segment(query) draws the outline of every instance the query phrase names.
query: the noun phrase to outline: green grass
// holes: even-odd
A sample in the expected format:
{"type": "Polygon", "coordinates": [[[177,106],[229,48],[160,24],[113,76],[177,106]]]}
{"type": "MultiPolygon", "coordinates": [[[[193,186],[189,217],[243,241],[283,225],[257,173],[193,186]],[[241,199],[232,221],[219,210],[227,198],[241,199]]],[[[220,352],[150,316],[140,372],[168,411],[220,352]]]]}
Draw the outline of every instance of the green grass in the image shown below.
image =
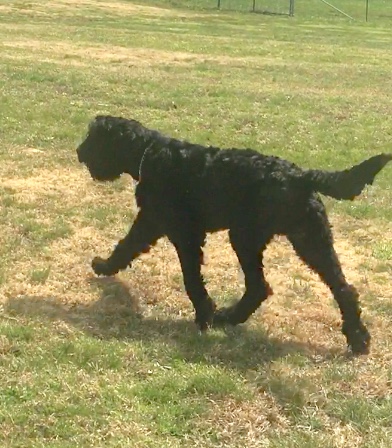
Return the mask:
{"type": "MultiPolygon", "coordinates": [[[[116,279],[94,279],[89,263],[96,254],[105,255],[125,232],[136,212],[131,180],[124,178],[110,185],[94,184],[78,163],[74,149],[84,136],[88,121],[99,112],[132,117],[167,134],[192,141],[224,147],[250,147],[290,159],[302,166],[339,170],[392,147],[391,7],[387,1],[371,0],[369,22],[364,22],[364,3],[348,0],[337,5],[357,20],[348,20],[317,0],[297,0],[295,18],[247,13],[252,2],[222,0],[222,11],[215,10],[216,1],[145,0],[141,6],[132,1],[0,1],[0,98],[2,122],[0,167],[0,445],[5,448],[66,447],[277,447],[389,447],[391,438],[391,333],[392,213],[391,167],[387,167],[354,203],[325,199],[335,231],[337,249],[347,276],[360,290],[364,316],[374,339],[371,356],[354,360],[346,357],[338,310],[316,276],[308,273],[283,241],[275,242],[266,259],[267,276],[276,294],[245,326],[200,336],[194,328],[192,310],[184,291],[180,269],[172,246],[164,240],[116,279]]],[[[230,303],[242,293],[237,264],[224,235],[211,236],[207,249],[206,284],[220,305],[230,303]]]]}

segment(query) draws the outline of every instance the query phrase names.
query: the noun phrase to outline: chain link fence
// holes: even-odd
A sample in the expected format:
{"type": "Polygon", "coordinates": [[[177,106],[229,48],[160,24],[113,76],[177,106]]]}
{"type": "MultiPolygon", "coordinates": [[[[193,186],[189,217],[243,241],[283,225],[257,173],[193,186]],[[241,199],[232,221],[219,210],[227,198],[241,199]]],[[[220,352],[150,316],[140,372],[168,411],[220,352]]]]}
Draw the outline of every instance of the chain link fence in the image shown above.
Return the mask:
{"type": "Polygon", "coordinates": [[[340,18],[357,21],[369,21],[373,22],[382,21],[392,21],[392,0],[295,0],[295,13],[297,17],[310,19],[323,18],[327,19],[332,18],[340,18]]]}
{"type": "Polygon", "coordinates": [[[371,22],[384,21],[392,21],[392,0],[165,0],[175,7],[208,10],[235,11],[282,15],[293,15],[299,18],[315,20],[320,19],[330,19],[339,18],[347,20],[363,21],[367,20],[371,22]]]}
{"type": "Polygon", "coordinates": [[[249,11],[257,13],[283,15],[294,15],[294,6],[295,0],[216,0],[216,7],[221,10],[228,10],[249,11]]]}

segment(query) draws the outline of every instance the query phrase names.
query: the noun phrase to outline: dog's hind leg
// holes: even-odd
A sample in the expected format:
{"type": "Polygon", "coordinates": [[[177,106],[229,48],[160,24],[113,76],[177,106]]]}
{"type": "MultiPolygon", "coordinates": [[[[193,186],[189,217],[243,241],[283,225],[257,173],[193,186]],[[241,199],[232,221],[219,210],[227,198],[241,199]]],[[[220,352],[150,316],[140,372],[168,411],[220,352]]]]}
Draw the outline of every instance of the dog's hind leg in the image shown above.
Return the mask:
{"type": "Polygon", "coordinates": [[[264,277],[263,266],[263,252],[271,237],[265,238],[260,242],[260,236],[253,238],[251,233],[245,229],[241,231],[230,231],[230,239],[232,246],[236,253],[244,273],[246,290],[242,298],[235,304],[229,307],[220,309],[215,313],[214,320],[214,324],[219,326],[227,324],[234,325],[245,322],[258,308],[264,300],[274,293],[264,277]]]}
{"type": "Polygon", "coordinates": [[[295,250],[299,256],[311,269],[315,271],[330,289],[340,309],[343,322],[342,331],[353,354],[368,354],[370,343],[370,336],[360,317],[361,313],[358,297],[358,293],[355,288],[346,281],[337,255],[334,249],[331,228],[323,204],[317,198],[312,198],[301,223],[296,229],[287,235],[295,250]]]}
{"type": "Polygon", "coordinates": [[[129,232],[123,239],[119,241],[109,258],[105,259],[99,257],[95,257],[92,262],[93,271],[98,275],[112,276],[121,270],[126,269],[129,264],[142,253],[148,252],[151,246],[155,244],[162,235],[162,233],[152,220],[147,218],[146,214],[141,210],[138,214],[129,232]]]}
{"type": "Polygon", "coordinates": [[[211,324],[216,306],[214,302],[208,295],[201,272],[201,266],[203,258],[203,253],[202,249],[205,239],[205,234],[198,237],[187,234],[183,238],[179,237],[170,238],[176,249],[180,262],[182,270],[185,288],[188,295],[194,307],[196,316],[195,321],[201,331],[206,331],[211,324]]]}

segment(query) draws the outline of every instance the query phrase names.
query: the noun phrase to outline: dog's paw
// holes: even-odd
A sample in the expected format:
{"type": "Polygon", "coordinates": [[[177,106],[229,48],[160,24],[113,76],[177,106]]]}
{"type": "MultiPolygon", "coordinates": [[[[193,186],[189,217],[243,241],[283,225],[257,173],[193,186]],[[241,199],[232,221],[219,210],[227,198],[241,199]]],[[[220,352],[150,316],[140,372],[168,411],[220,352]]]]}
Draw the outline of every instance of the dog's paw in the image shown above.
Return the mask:
{"type": "Polygon", "coordinates": [[[235,321],[235,317],[233,311],[233,307],[223,307],[225,308],[221,308],[214,313],[213,320],[213,326],[216,327],[223,327],[229,325],[236,325],[238,322],[235,321]]]}
{"type": "Polygon", "coordinates": [[[115,275],[118,271],[113,269],[108,262],[108,261],[100,257],[95,257],[92,261],[91,265],[93,270],[96,275],[110,276],[115,275]]]}
{"type": "Polygon", "coordinates": [[[204,303],[202,307],[196,311],[195,322],[201,332],[204,332],[211,328],[213,323],[214,313],[216,309],[216,305],[214,301],[209,297],[208,300],[204,303]]]}
{"type": "Polygon", "coordinates": [[[370,348],[371,337],[367,329],[361,321],[358,326],[353,326],[346,322],[343,322],[342,333],[346,336],[348,348],[350,353],[354,356],[364,355],[369,354],[370,348]]]}
{"type": "Polygon", "coordinates": [[[367,355],[370,351],[370,343],[371,339],[370,335],[366,329],[367,328],[361,328],[353,335],[348,343],[349,352],[354,356],[367,355]]]}

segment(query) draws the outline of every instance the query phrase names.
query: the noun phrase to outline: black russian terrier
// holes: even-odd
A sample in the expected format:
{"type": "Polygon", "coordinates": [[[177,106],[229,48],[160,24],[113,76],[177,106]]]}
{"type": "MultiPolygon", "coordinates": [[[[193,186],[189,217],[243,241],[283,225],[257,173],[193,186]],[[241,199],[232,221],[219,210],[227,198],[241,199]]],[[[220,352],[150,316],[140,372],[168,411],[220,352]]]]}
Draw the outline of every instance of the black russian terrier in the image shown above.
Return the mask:
{"type": "Polygon", "coordinates": [[[94,257],[92,268],[97,275],[111,276],[128,267],[134,259],[154,245],[160,237],[167,236],[175,247],[180,261],[186,290],[195,310],[195,321],[202,331],[211,326],[234,325],[245,322],[272,292],[263,274],[263,251],[275,235],[286,235],[298,255],[329,287],[340,309],[343,322],[342,331],[353,354],[368,354],[371,338],[360,317],[361,311],[356,288],[347,283],[333,245],[333,237],[325,208],[318,193],[338,199],[352,200],[359,195],[367,184],[372,184],[376,175],[392,158],[392,154],[379,154],[345,171],[331,172],[319,170],[304,170],[281,158],[265,155],[250,149],[222,149],[204,146],[166,137],[157,131],[147,129],[138,121],[109,116],[97,116],[89,125],[87,136],[77,150],[78,160],[86,165],[93,179],[100,181],[113,181],[125,172],[138,182],[135,193],[139,212],[129,232],[116,246],[109,258],[94,257]],[[214,301],[209,297],[201,273],[206,232],[213,232],[228,228],[231,244],[238,258],[244,273],[246,290],[242,298],[232,306],[217,310],[214,301]]]}

